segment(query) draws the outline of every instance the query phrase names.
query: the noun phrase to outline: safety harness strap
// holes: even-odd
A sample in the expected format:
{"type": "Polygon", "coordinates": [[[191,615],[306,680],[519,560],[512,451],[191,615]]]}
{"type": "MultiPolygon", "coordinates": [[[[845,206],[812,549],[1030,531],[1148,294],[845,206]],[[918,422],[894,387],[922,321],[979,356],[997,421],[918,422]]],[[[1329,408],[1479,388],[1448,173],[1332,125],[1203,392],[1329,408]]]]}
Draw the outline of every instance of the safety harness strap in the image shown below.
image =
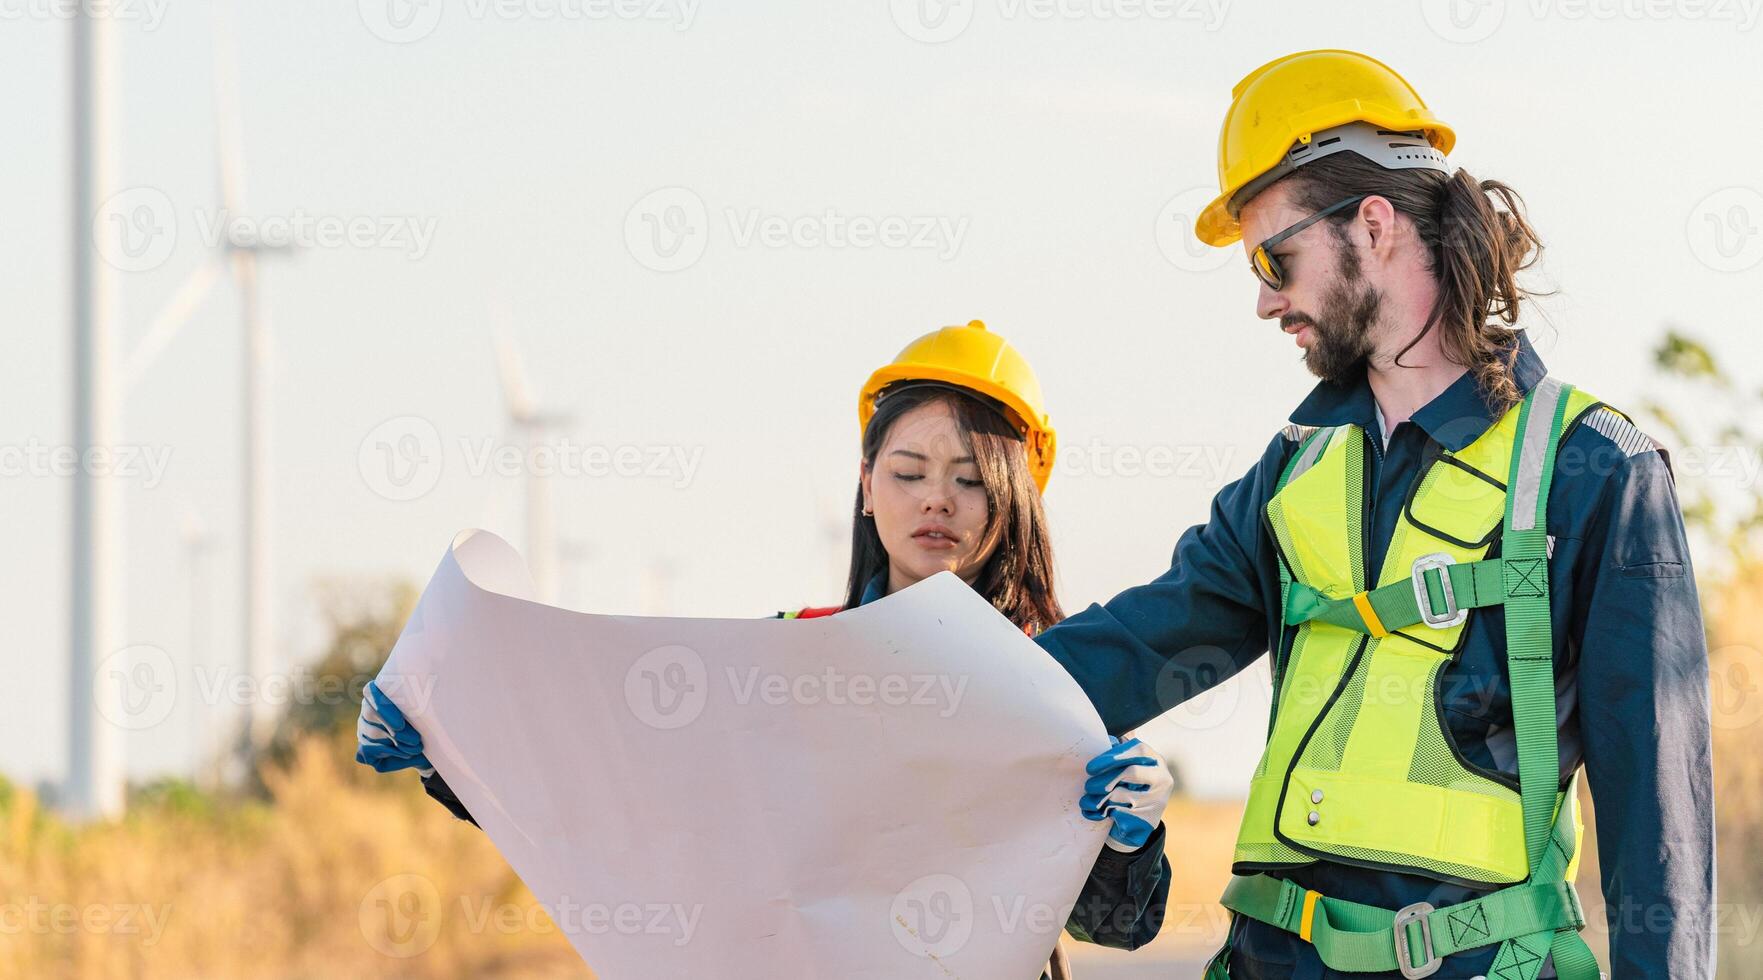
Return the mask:
{"type": "MultiPolygon", "coordinates": [[[[1547,376],[1526,397],[1519,417],[1517,443],[1512,458],[1501,544],[1505,599],[1504,621],[1525,833],[1532,883],[1563,874],[1548,845],[1550,812],[1558,796],[1558,759],[1546,515],[1557,447],[1564,425],[1570,387],[1547,376]]],[[[1595,960],[1577,932],[1540,930],[1534,935],[1509,939],[1499,949],[1490,971],[1500,980],[1535,980],[1548,951],[1559,950],[1554,967],[1562,980],[1599,980],[1595,960]]]]}
{"type": "Polygon", "coordinates": [[[1451,564],[1447,556],[1439,555],[1418,562],[1410,578],[1346,597],[1331,599],[1305,583],[1293,581],[1285,596],[1284,621],[1289,626],[1317,620],[1377,637],[1423,623],[1436,629],[1458,624],[1466,610],[1503,604],[1507,597],[1506,569],[1501,558],[1451,564]]]}
{"type": "MultiPolygon", "coordinates": [[[[1550,950],[1549,936],[1562,932],[1575,938],[1585,919],[1577,894],[1565,875],[1576,835],[1572,810],[1564,803],[1559,809],[1544,867],[1553,877],[1514,885],[1473,900],[1439,909],[1422,902],[1398,911],[1328,897],[1265,873],[1233,877],[1220,901],[1226,908],[1296,934],[1314,945],[1324,965],[1341,972],[1381,972],[1399,970],[1406,976],[1423,977],[1438,969],[1445,956],[1498,943],[1512,944],[1514,964],[1527,958],[1519,954],[1540,941],[1543,952],[1550,950]]],[[[1531,980],[1536,974],[1499,973],[1501,949],[1489,975],[1504,980],[1531,980]]],[[[1556,969],[1565,980],[1575,980],[1580,974],[1571,973],[1558,964],[1556,969]]],[[[1583,975],[1598,980],[1594,961],[1593,972],[1583,975]]]]}

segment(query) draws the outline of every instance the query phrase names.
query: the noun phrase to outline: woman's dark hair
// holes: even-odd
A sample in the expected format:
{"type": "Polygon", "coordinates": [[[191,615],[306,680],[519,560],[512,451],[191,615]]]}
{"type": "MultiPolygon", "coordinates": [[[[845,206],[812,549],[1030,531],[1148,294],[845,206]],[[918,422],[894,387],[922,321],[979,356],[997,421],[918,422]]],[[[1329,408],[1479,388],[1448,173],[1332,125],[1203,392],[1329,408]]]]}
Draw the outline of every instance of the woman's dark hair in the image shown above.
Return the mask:
{"type": "MultiPolygon", "coordinates": [[[[1542,253],[1542,242],[1526,218],[1522,198],[1508,184],[1495,180],[1478,180],[1460,168],[1449,176],[1434,170],[1386,170],[1354,153],[1340,153],[1314,160],[1286,178],[1294,205],[1315,212],[1356,194],[1381,196],[1414,222],[1439,286],[1439,296],[1423,328],[1397,355],[1396,362],[1436,325],[1445,357],[1471,370],[1489,400],[1506,409],[1522,398],[1510,373],[1517,354],[1515,330],[1522,300],[1539,294],[1516,283],[1517,273],[1533,266],[1542,253]]],[[[1340,239],[1357,210],[1350,208],[1327,219],[1340,239]]]]}
{"type": "MultiPolygon", "coordinates": [[[[974,457],[986,492],[988,512],[984,541],[996,539],[997,545],[973,583],[974,589],[1017,626],[1038,631],[1064,619],[1054,591],[1051,540],[1041,496],[1030,475],[1022,437],[999,409],[964,391],[945,386],[906,383],[884,392],[862,438],[861,452],[865,468],[871,470],[894,422],[913,409],[939,400],[949,406],[962,439],[974,457]]],[[[888,570],[888,558],[872,516],[864,516],[861,484],[854,508],[851,560],[845,608],[857,606],[869,581],[888,570]]]]}

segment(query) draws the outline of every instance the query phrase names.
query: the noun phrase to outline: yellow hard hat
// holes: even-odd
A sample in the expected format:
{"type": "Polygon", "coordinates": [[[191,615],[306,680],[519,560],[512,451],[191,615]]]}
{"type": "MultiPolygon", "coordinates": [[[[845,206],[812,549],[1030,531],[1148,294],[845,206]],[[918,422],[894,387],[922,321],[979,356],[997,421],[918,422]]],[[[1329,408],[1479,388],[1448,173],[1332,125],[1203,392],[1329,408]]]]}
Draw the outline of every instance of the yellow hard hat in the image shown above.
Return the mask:
{"type": "Polygon", "coordinates": [[[875,371],[861,389],[859,408],[860,431],[865,431],[875,412],[877,397],[889,385],[903,381],[931,381],[967,389],[992,398],[1006,407],[1009,419],[1024,438],[1029,470],[1038,488],[1044,493],[1055,457],[1056,434],[1045,411],[1039,381],[1027,361],[1003,338],[987,330],[983,322],[975,319],[964,326],[948,326],[922,336],[905,347],[891,363],[875,371]]]}
{"type": "MultiPolygon", "coordinates": [[[[1415,90],[1394,70],[1369,56],[1345,50],[1312,50],[1281,57],[1254,70],[1234,87],[1220,135],[1218,163],[1220,195],[1199,214],[1194,231],[1200,240],[1215,247],[1229,245],[1242,237],[1233,200],[1254,182],[1279,168],[1287,170],[1326,153],[1314,153],[1313,136],[1352,123],[1367,123],[1379,130],[1418,134],[1411,145],[1394,145],[1376,162],[1390,169],[1422,167],[1450,172],[1442,157],[1454,147],[1455,132],[1434,116],[1415,90]],[[1412,152],[1413,144],[1426,149],[1423,153],[1412,152]]],[[[1239,205],[1259,190],[1257,186],[1235,204],[1239,205]]]]}

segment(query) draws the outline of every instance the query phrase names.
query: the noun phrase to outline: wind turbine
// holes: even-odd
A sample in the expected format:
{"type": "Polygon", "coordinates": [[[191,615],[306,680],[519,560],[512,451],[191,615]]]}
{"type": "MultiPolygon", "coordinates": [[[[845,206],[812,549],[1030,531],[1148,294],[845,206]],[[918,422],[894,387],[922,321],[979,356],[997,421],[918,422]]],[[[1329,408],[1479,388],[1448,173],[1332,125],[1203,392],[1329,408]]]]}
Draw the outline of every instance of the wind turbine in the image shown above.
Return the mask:
{"type": "MultiPolygon", "coordinates": [[[[266,672],[270,629],[267,462],[267,388],[268,326],[261,313],[257,285],[256,253],[288,247],[225,241],[225,256],[203,262],[178,289],[119,367],[115,364],[111,272],[98,258],[87,223],[111,187],[111,19],[80,8],[72,20],[72,202],[76,231],[72,238],[73,444],[82,457],[89,448],[109,446],[118,438],[120,405],[210,292],[229,263],[239,289],[244,327],[243,430],[245,645],[247,670],[260,682],[266,672]]],[[[100,722],[100,699],[116,700],[116,685],[95,683],[98,656],[113,649],[120,631],[121,579],[116,566],[122,549],[118,489],[113,476],[83,471],[72,480],[70,564],[69,757],[64,810],[77,819],[118,817],[124,807],[124,769],[114,727],[100,722]]],[[[229,10],[224,3],[215,5],[214,82],[218,166],[223,206],[230,217],[243,197],[242,152],[239,145],[229,10]]],[[[260,698],[253,702],[245,734],[259,745],[268,730],[269,706],[260,698]]]]}
{"type": "Polygon", "coordinates": [[[540,410],[536,393],[529,384],[523,360],[508,337],[505,325],[498,325],[493,338],[497,356],[499,380],[510,427],[518,432],[523,449],[523,474],[525,498],[526,557],[541,602],[556,603],[558,594],[558,544],[553,525],[549,482],[545,475],[534,472],[533,448],[542,444],[547,430],[563,427],[574,420],[570,414],[540,410]]]}

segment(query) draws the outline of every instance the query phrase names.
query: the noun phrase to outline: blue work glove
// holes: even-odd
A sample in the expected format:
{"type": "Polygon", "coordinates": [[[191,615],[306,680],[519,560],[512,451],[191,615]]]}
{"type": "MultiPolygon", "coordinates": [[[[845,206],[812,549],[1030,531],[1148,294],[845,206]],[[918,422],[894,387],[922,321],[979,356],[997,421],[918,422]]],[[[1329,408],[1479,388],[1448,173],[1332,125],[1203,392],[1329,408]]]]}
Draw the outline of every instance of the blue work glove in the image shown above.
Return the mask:
{"type": "Polygon", "coordinates": [[[1153,749],[1135,737],[1125,740],[1110,735],[1111,747],[1089,761],[1080,808],[1085,818],[1094,821],[1113,819],[1106,844],[1115,851],[1131,852],[1144,846],[1160,822],[1173,790],[1174,782],[1163,758],[1153,749]]]}
{"type": "Polygon", "coordinates": [[[423,743],[420,733],[409,724],[401,709],[378,688],[377,682],[371,681],[364,688],[357,729],[358,741],[357,762],[369,766],[382,773],[414,767],[423,778],[435,771],[423,752],[423,743]]]}

